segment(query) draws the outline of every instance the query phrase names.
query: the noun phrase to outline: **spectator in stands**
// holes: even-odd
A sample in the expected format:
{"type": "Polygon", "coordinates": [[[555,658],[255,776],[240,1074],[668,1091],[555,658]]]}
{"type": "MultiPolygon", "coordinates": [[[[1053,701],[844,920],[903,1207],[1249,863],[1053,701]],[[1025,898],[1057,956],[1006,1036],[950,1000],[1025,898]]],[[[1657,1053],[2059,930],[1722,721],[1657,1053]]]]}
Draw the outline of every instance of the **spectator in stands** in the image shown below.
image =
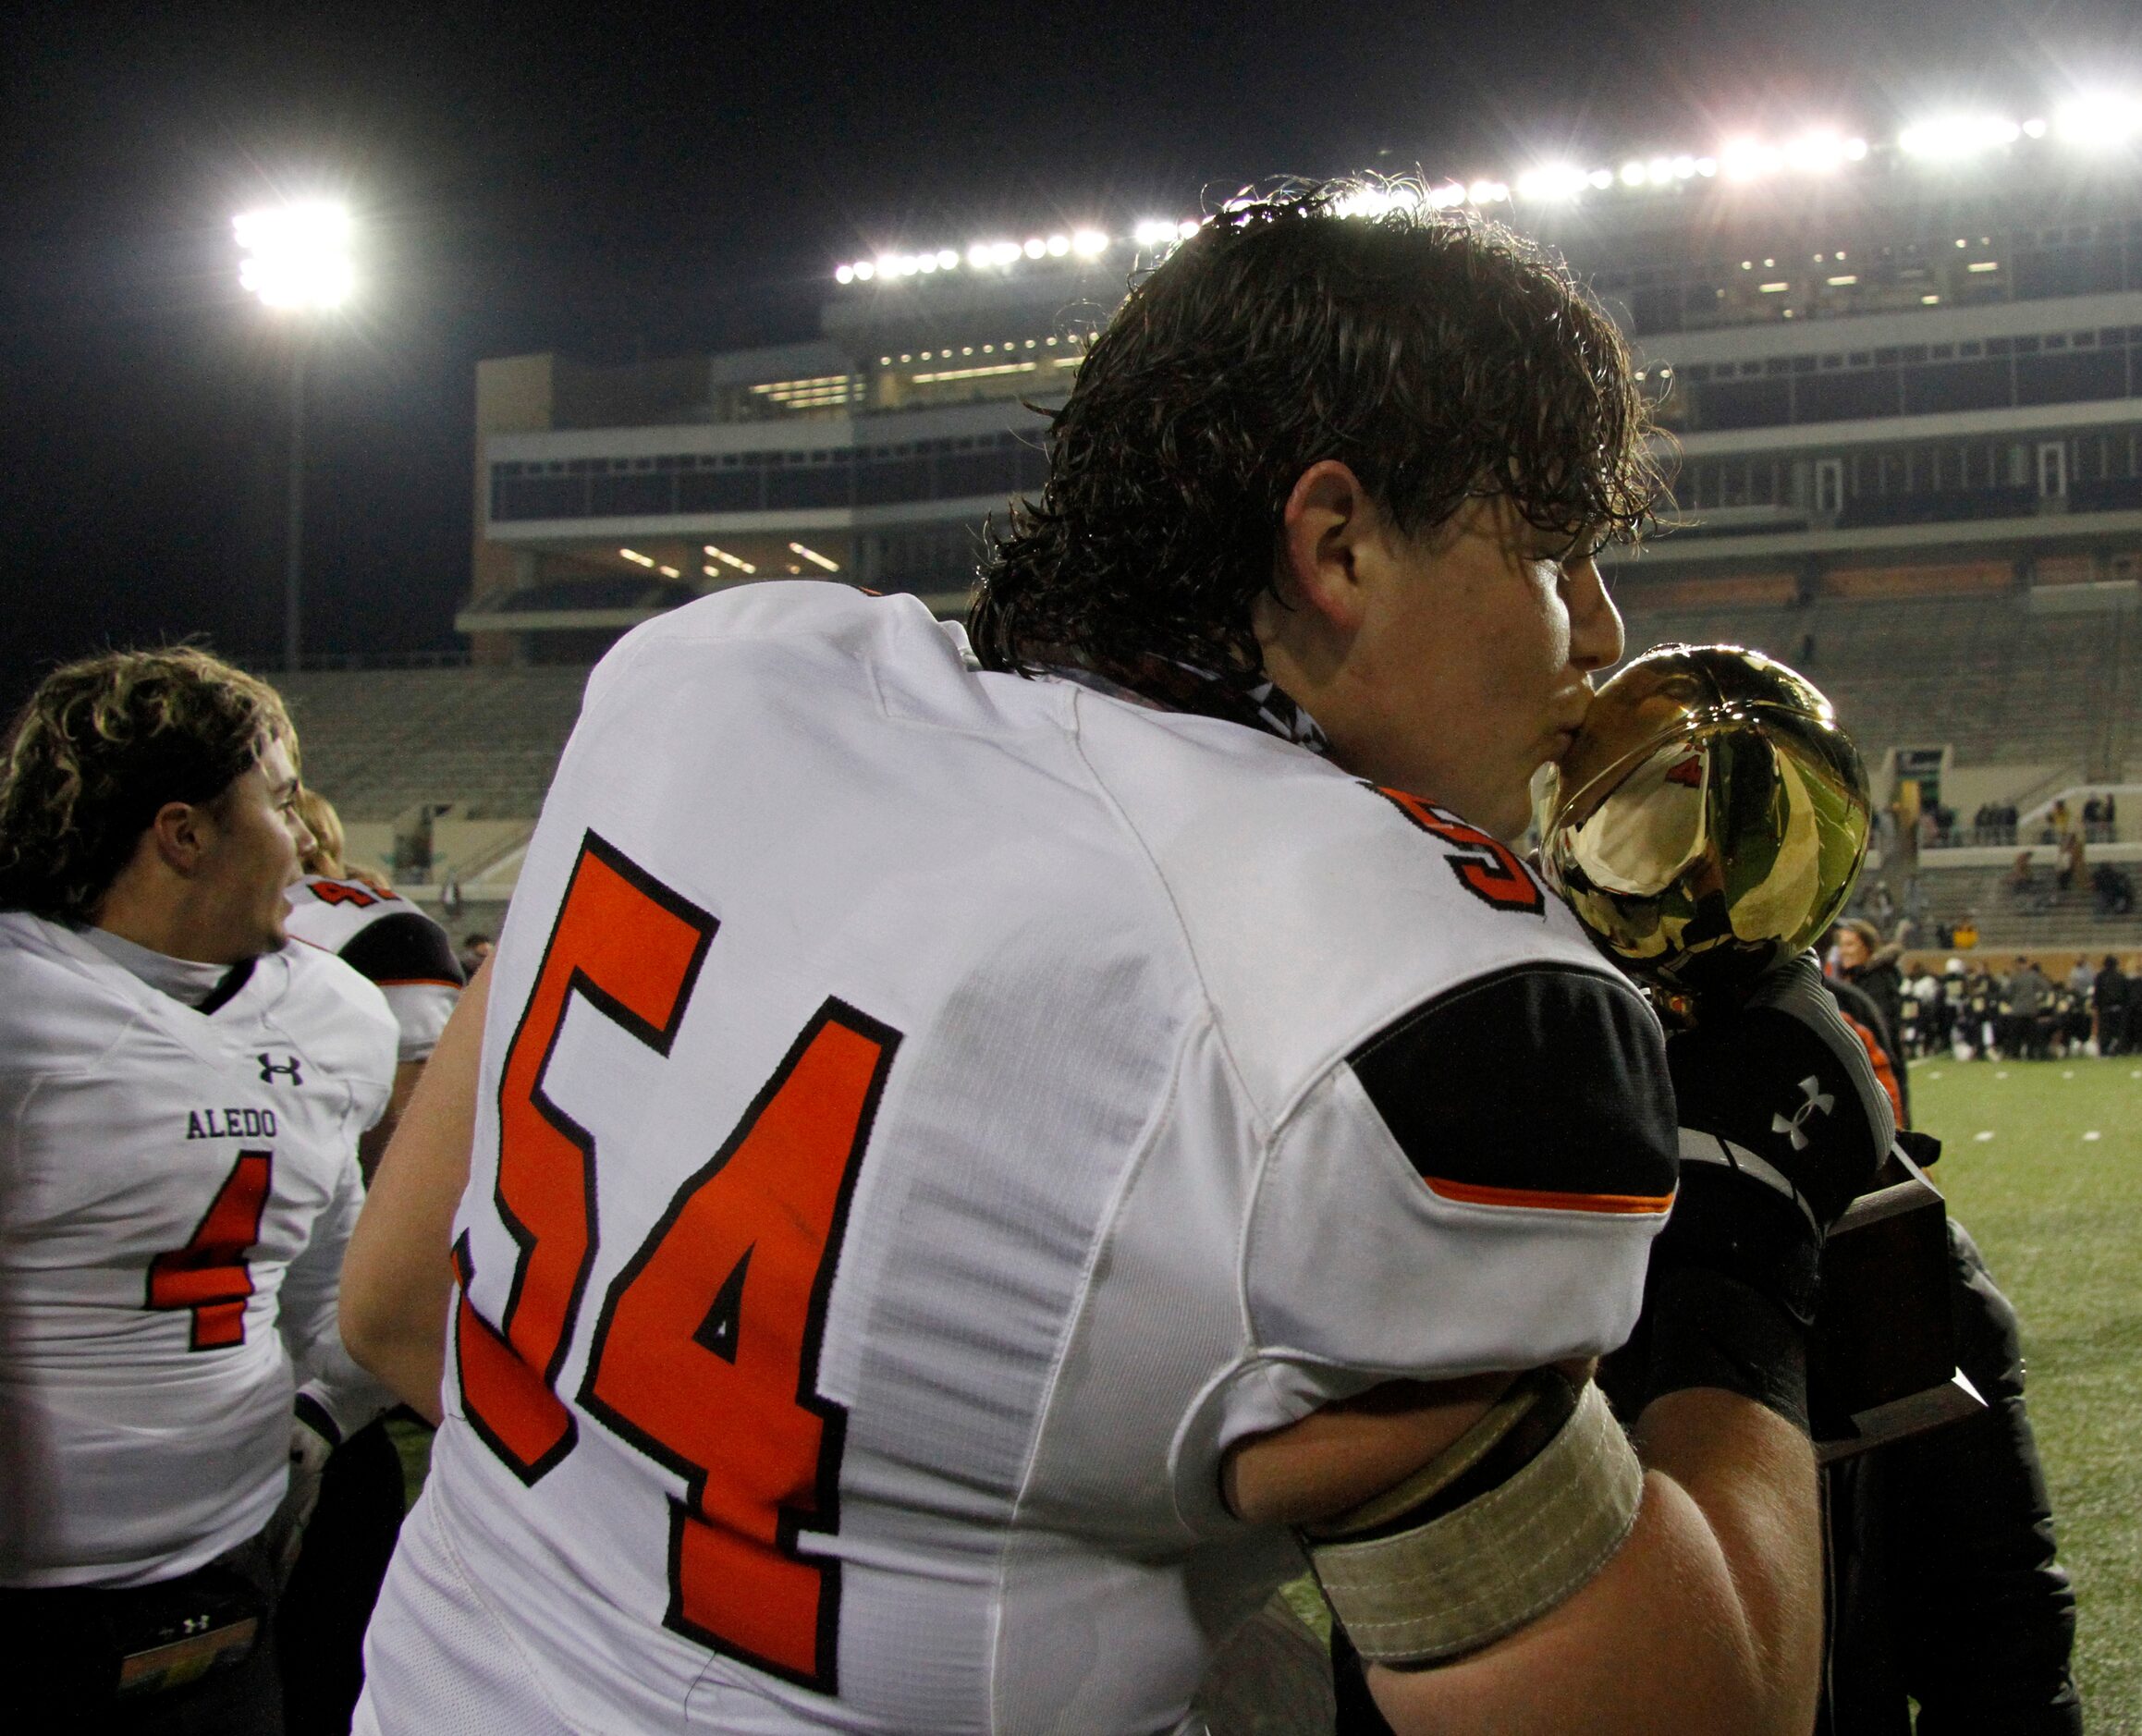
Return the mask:
{"type": "Polygon", "coordinates": [[[2037,882],[2031,850],[2018,851],[2011,869],[2003,881],[2004,888],[2012,899],[2020,905],[2027,904],[2035,893],[2037,882]]]}
{"type": "Polygon", "coordinates": [[[2091,991],[2093,1029],[2100,1056],[2116,1056],[2126,1052],[2126,1023],[2130,984],[2113,955],[2107,954],[2093,980],[2091,991]]]}
{"type": "Polygon", "coordinates": [[[2083,882],[2086,863],[2086,848],[2081,831],[2072,827],[2062,836],[2059,848],[2059,864],[2055,878],[2058,891],[2064,894],[2083,882]]]}
{"type": "Polygon", "coordinates": [[[2098,914],[2106,916],[2128,914],[2134,911],[2134,891],[2131,878],[2124,870],[2110,862],[2100,862],[2089,874],[2098,914]]]}
{"type": "Polygon", "coordinates": [[[2082,812],[2082,819],[2085,837],[2097,842],[2102,823],[2102,805],[2098,796],[2092,795],[2086,801],[2082,812]]]}
{"type": "Polygon", "coordinates": [[[1901,1054],[1898,1033],[1902,1027],[1902,977],[1897,964],[1902,949],[1893,944],[1884,945],[1875,924],[1862,918],[1850,918],[1838,924],[1834,936],[1835,975],[1863,992],[1881,1021],[1876,1035],[1891,1055],[1901,1054]]]}
{"type": "Polygon", "coordinates": [[[1950,944],[1960,952],[1976,949],[1979,939],[1979,930],[1974,914],[1966,911],[1952,928],[1950,944]]]}
{"type": "Polygon", "coordinates": [[[2142,953],[2128,958],[2124,972],[2128,985],[2125,1006],[2125,1024],[2123,1045],[2124,1052],[2131,1056],[2142,1054],[2142,953]]]}
{"type": "Polygon", "coordinates": [[[1879,930],[1887,930],[1891,927],[1896,914],[1895,899],[1886,881],[1877,880],[1869,894],[1867,910],[1867,917],[1879,930]]]}

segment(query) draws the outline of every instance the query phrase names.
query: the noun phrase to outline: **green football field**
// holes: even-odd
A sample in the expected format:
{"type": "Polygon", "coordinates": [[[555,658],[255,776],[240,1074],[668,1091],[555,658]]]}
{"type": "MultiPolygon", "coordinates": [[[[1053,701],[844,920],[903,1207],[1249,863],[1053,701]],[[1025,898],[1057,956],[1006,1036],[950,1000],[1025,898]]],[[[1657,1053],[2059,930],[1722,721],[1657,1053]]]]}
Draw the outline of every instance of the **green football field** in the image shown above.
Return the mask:
{"type": "Polygon", "coordinates": [[[2142,1058],[2039,1062],[1920,1061],[1911,1070],[1915,1121],[1945,1143],[1933,1178],[1979,1243],[1997,1279],[2020,1312],[2026,1363],[2026,1396],[2051,1487],[2061,1555],[2076,1584],[2080,1612],[2076,1670],[2092,1732],[2142,1732],[2142,1058]]]}

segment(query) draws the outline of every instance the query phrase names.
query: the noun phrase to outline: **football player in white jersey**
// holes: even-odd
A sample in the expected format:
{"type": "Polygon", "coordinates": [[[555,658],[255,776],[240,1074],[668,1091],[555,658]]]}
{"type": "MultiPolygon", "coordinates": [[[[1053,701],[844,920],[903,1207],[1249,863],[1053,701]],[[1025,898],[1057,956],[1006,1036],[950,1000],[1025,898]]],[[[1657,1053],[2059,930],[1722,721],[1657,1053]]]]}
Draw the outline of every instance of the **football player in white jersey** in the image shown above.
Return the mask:
{"type": "Polygon", "coordinates": [[[381,989],[399,1031],[394,1092],[387,1110],[362,1141],[359,1158],[368,1180],[467,980],[444,927],[375,875],[351,872],[345,860],[346,831],[331,801],[308,786],[300,791],[299,809],[312,842],[301,860],[302,877],[289,887],[286,927],[290,939],[336,954],[381,989]]]}
{"type": "Polygon", "coordinates": [[[203,653],[113,653],[55,671],[16,719],[0,783],[0,1681],[30,1729],[273,1731],[281,1728],[270,1636],[275,1568],[307,1481],[339,1430],[375,1414],[386,1397],[342,1352],[335,1314],[342,1255],[362,1196],[355,1144],[386,1103],[394,1063],[394,1023],[378,991],[341,962],[311,947],[284,947],[285,890],[310,839],[295,812],[294,736],[274,690],[203,653]]]}
{"type": "Polygon", "coordinates": [[[1839,1112],[1793,1144],[1732,1126],[1741,1161],[1681,1183],[1675,1089],[1707,1101],[1642,1001],[1510,849],[1536,768],[1564,751],[1622,636],[1592,556],[1597,538],[1640,529],[1657,491],[1645,410],[1618,335],[1559,267],[1493,227],[1408,208],[1365,219],[1333,186],[1227,210],[1140,284],[1095,342],[1052,430],[1050,483],[991,551],[969,642],[910,599],[774,583],[702,600],[634,631],[594,671],[495,956],[462,1001],[386,1161],[351,1252],[345,1328],[368,1366],[446,1419],[371,1632],[357,1730],[1149,1732],[1177,1729],[1213,1647],[1308,1558],[1366,1669],[1364,1718],[1399,1729],[1807,1730],[1821,1624],[1814,1474],[1804,1414],[1805,1269],[1889,1137],[1845,1052],[1790,972],[1709,1030],[1728,1102],[1814,1074],[1839,1112]],[[1634,1446],[1588,1376],[1644,1314],[1646,1360],[1630,1380],[1634,1446]]]}
{"type": "MultiPolygon", "coordinates": [[[[405,1498],[403,1459],[383,1418],[353,1432],[337,1446],[321,1475],[320,1495],[278,1606],[278,1646],[287,1724],[292,1734],[346,1731],[361,1682],[361,1644],[402,1519],[405,1498]]],[[[399,1033],[393,1094],[386,1109],[360,1143],[359,1162],[367,1180],[459,996],[464,975],[443,927],[377,876],[352,870],[345,861],[346,833],[332,801],[309,785],[300,790],[297,809],[312,841],[300,861],[304,876],[289,887],[286,928],[291,942],[335,954],[381,989],[399,1033]]]]}

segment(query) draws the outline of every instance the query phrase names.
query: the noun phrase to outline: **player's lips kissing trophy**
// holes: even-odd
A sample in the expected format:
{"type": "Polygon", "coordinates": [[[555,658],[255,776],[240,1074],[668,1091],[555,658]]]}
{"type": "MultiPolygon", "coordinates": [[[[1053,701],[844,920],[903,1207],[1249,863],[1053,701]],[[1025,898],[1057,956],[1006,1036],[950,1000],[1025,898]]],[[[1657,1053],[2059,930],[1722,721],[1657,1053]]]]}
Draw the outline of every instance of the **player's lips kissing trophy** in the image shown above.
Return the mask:
{"type": "MultiPolygon", "coordinates": [[[[1669,1022],[1701,1022],[1706,999],[1736,997],[1758,974],[1804,950],[1826,932],[1847,900],[1866,855],[1872,807],[1865,765],[1828,700],[1798,673],[1758,653],[1732,646],[1663,645],[1632,660],[1598,691],[1580,733],[1560,763],[1543,767],[1533,788],[1543,873],[1605,951],[1643,984],[1669,1022]]],[[[1829,1460],[1946,1421],[1979,1404],[1953,1363],[1944,1208],[1940,1194],[1899,1151],[1831,1230],[1823,1253],[1823,1300],[1810,1344],[1810,1398],[1818,1451],[1829,1460]]]]}

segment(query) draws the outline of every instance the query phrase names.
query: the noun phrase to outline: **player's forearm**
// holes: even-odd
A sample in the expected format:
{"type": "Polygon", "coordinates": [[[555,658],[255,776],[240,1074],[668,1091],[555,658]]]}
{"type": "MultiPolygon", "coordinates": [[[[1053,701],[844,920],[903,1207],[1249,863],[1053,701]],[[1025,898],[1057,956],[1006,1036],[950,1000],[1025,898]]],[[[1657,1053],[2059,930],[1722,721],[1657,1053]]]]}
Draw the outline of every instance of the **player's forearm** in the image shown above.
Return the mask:
{"type": "Polygon", "coordinates": [[[1749,1665],[1777,1729],[1797,1734],[1811,1728],[1818,1696],[1823,1622],[1822,1552],[1818,1477],[1811,1446],[1803,1430],[1751,1399],[1713,1388],[1689,1388],[1662,1396],[1645,1410],[1634,1433],[1641,1459],[1686,1496],[1716,1547],[1718,1566],[1730,1582],[1730,1603],[1742,1625],[1749,1665]]]}
{"type": "Polygon", "coordinates": [[[1740,1736],[1805,1736],[1814,1718],[1822,1621],[1815,1468],[1805,1436],[1763,1407],[1724,1392],[1695,1389],[1666,1396],[1646,1411],[1639,1435],[1647,1473],[1642,1509],[1628,1540],[1601,1571],[1561,1607],[1508,1638],[1453,1665],[1417,1670],[1372,1669],[1371,1689],[1398,1736],[1452,1730],[1538,1731],[1591,1729],[1678,1736],[1716,1730],[1740,1736]]]}

